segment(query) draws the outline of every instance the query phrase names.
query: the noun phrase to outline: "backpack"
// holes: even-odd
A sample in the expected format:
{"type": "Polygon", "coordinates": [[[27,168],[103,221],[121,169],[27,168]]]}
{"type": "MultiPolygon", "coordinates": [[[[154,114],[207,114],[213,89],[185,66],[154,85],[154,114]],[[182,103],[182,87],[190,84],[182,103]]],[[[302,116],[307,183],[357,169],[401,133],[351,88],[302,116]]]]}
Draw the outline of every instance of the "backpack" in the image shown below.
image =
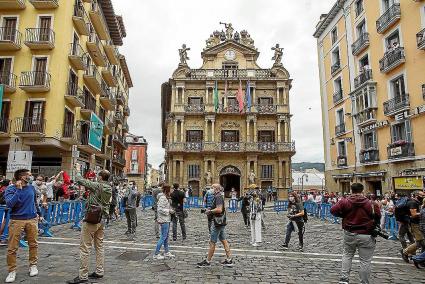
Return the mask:
{"type": "Polygon", "coordinates": [[[409,199],[408,197],[403,197],[395,203],[394,215],[397,221],[406,222],[410,219],[409,216],[409,209],[408,205],[409,199]]]}

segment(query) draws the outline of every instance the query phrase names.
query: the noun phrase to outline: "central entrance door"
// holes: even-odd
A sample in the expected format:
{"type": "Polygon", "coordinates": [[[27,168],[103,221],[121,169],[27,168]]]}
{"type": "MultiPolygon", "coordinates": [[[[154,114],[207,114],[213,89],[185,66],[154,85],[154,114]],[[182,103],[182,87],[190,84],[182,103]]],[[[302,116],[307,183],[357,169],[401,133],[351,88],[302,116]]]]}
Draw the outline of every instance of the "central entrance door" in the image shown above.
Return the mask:
{"type": "Polygon", "coordinates": [[[241,178],[241,174],[239,169],[233,166],[228,166],[224,168],[223,168],[220,173],[220,183],[221,185],[224,189],[224,193],[226,198],[230,198],[231,196],[231,190],[234,188],[237,193],[238,198],[240,195],[241,178]]]}

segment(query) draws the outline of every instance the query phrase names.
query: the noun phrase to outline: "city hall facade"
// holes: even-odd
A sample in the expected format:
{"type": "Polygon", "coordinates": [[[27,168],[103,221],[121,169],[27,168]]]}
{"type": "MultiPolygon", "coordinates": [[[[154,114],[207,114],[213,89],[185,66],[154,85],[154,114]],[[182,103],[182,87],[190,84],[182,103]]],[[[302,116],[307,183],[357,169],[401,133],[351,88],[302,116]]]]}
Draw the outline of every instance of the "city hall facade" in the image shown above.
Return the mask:
{"type": "Polygon", "coordinates": [[[162,85],[162,134],[166,165],[166,183],[178,183],[184,187],[191,187],[194,195],[201,195],[202,189],[210,184],[219,182],[224,188],[228,197],[232,188],[241,193],[253,183],[263,188],[273,187],[277,189],[281,197],[285,196],[291,184],[291,158],[295,153],[295,145],[291,138],[289,95],[291,80],[288,72],[281,63],[283,49],[278,46],[272,48],[275,53],[273,66],[269,69],[263,69],[258,66],[256,61],[259,55],[253,40],[247,31],[235,32],[231,24],[225,24],[225,31],[215,31],[206,42],[206,46],[201,54],[203,62],[200,69],[191,69],[186,62],[188,49],[184,44],[180,50],[180,63],[168,81],[162,85]]]}

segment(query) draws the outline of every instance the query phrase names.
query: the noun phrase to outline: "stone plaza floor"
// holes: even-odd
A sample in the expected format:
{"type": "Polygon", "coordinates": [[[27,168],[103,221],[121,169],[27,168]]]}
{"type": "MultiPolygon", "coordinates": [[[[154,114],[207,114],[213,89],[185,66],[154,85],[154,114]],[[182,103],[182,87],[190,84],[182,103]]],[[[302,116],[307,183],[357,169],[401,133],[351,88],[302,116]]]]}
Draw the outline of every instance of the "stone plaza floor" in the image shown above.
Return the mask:
{"type": "MultiPolygon", "coordinates": [[[[153,229],[153,211],[149,209],[138,211],[138,225],[136,237],[132,240],[123,235],[126,230],[125,219],[113,222],[107,229],[105,236],[105,278],[99,281],[91,281],[91,283],[310,283],[338,283],[342,249],[341,243],[342,231],[340,226],[310,218],[306,228],[304,252],[297,252],[298,238],[294,233],[288,251],[283,251],[279,248],[284,236],[287,219],[285,213],[266,212],[265,217],[266,228],[263,232],[263,245],[253,248],[250,244],[250,231],[244,227],[241,213],[229,213],[226,231],[234,258],[235,264],[232,268],[222,267],[219,262],[223,259],[224,252],[220,243],[210,268],[197,268],[195,264],[205,257],[208,246],[208,234],[206,216],[201,214],[199,209],[191,209],[187,221],[187,240],[183,242],[179,234],[177,241],[170,243],[172,253],[176,255],[175,259],[162,261],[153,261],[152,256],[156,241],[153,229]]],[[[16,283],[62,283],[77,276],[79,265],[79,232],[71,229],[69,224],[52,227],[53,238],[39,238],[39,275],[31,279],[28,275],[28,252],[24,249],[18,250],[18,267],[16,283]]],[[[371,283],[425,283],[425,269],[419,271],[411,264],[404,263],[399,256],[400,243],[393,241],[389,241],[379,238],[372,265],[371,283]]],[[[7,276],[6,256],[7,247],[1,246],[0,282],[7,276]]],[[[353,265],[350,283],[359,283],[358,276],[359,265],[357,256],[353,265]]],[[[94,269],[94,251],[92,251],[90,272],[94,269]]]]}

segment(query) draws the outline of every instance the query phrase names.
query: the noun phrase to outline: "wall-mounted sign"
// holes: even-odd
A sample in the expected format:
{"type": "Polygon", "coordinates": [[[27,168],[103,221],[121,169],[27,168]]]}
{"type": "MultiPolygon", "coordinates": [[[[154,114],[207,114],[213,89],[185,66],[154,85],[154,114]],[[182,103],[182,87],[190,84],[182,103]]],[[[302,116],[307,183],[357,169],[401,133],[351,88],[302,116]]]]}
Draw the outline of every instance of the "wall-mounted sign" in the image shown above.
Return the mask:
{"type": "Polygon", "coordinates": [[[394,178],[394,188],[397,190],[422,190],[423,188],[423,181],[421,178],[417,177],[396,177],[398,178],[394,178]]]}
{"type": "Polygon", "coordinates": [[[383,121],[377,122],[373,124],[367,126],[363,128],[359,129],[358,133],[361,134],[368,131],[375,129],[381,128],[389,125],[388,119],[383,121]]]}
{"type": "Polygon", "coordinates": [[[395,115],[395,120],[398,121],[404,120],[410,118],[417,116],[423,113],[425,113],[425,105],[424,105],[417,107],[410,111],[408,110],[406,111],[395,115]]]}
{"type": "Polygon", "coordinates": [[[103,123],[98,116],[93,113],[92,112],[90,122],[89,141],[89,145],[100,151],[101,151],[102,145],[103,127],[103,123]]]}
{"type": "Polygon", "coordinates": [[[400,146],[392,148],[390,150],[390,155],[391,157],[396,156],[402,155],[402,147],[400,146]]]}
{"type": "Polygon", "coordinates": [[[19,169],[26,169],[31,170],[33,152],[31,151],[9,151],[7,163],[7,172],[14,172],[19,169]]]}

